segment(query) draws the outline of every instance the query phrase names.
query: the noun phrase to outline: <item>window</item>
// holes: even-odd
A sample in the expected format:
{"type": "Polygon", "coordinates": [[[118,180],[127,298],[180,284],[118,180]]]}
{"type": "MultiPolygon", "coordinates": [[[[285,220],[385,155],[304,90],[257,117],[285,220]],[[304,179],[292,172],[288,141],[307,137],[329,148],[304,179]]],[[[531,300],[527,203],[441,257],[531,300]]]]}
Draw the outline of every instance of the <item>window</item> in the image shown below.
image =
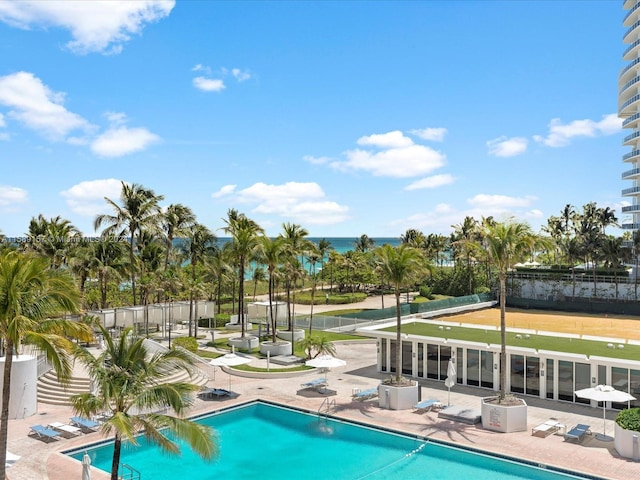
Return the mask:
{"type": "Polygon", "coordinates": [[[488,351],[483,351],[480,353],[481,363],[481,367],[480,371],[481,379],[481,386],[488,388],[493,388],[494,381],[493,376],[493,353],[488,351]]]}
{"type": "Polygon", "coordinates": [[[479,386],[479,350],[469,349],[467,351],[467,384],[474,386],[479,386]]]}
{"type": "Polygon", "coordinates": [[[524,355],[510,355],[511,364],[510,373],[511,384],[510,391],[517,393],[524,393],[525,389],[524,384],[525,368],[524,355]]]}

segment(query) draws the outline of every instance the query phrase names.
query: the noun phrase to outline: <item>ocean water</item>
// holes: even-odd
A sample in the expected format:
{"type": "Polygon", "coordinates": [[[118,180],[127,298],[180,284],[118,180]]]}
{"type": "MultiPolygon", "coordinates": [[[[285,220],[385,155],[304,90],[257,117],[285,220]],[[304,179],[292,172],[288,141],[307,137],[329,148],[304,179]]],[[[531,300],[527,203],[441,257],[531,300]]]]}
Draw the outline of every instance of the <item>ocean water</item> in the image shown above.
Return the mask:
{"type": "MultiPolygon", "coordinates": [[[[360,237],[306,237],[306,239],[318,245],[320,241],[324,239],[329,242],[332,249],[341,254],[355,249],[355,244],[360,237]]],[[[401,241],[399,237],[371,237],[374,242],[373,248],[387,244],[391,245],[393,247],[400,245],[401,241]]],[[[230,241],[230,238],[224,237],[218,238],[218,244],[221,246],[230,241]]],[[[179,238],[177,241],[180,242],[179,238]]]]}

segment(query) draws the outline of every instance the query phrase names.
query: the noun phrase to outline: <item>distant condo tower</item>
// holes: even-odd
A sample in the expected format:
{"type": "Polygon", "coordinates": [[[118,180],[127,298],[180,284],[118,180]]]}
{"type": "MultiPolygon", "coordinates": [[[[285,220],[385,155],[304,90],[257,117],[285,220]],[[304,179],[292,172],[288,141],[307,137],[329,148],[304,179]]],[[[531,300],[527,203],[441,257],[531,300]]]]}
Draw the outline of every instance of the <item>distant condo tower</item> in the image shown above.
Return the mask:
{"type": "Polygon", "coordinates": [[[622,173],[622,180],[631,180],[633,187],[622,189],[622,196],[630,199],[632,205],[623,207],[621,213],[632,215],[632,221],[623,223],[622,228],[628,230],[640,230],[640,0],[623,0],[623,8],[627,11],[622,24],[626,29],[623,36],[623,43],[627,45],[623,54],[623,60],[629,62],[620,72],[618,84],[618,115],[623,121],[623,128],[629,129],[631,133],[625,136],[623,140],[623,145],[630,146],[633,150],[623,156],[623,162],[628,163],[631,168],[622,173]]]}

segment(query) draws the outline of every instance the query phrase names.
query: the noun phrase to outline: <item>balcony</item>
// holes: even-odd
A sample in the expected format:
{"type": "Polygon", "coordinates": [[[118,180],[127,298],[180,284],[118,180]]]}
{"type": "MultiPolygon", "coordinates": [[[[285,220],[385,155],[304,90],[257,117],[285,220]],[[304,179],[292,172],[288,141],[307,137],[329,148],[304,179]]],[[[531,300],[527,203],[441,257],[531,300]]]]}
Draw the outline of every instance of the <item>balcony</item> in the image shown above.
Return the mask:
{"type": "Polygon", "coordinates": [[[633,115],[632,115],[623,121],[622,127],[625,128],[635,128],[635,124],[640,118],[640,112],[633,115]]]}
{"type": "Polygon", "coordinates": [[[627,230],[640,230],[640,223],[623,223],[621,226],[622,229],[627,230]]]}
{"type": "Polygon", "coordinates": [[[621,191],[622,196],[630,196],[639,195],[640,193],[640,186],[636,186],[638,187],[632,187],[624,189],[621,191]]]}
{"type": "Polygon", "coordinates": [[[622,207],[622,213],[636,213],[640,212],[640,204],[638,204],[634,205],[626,206],[622,207]]]}
{"type": "Polygon", "coordinates": [[[640,77],[636,76],[627,82],[620,88],[618,93],[619,97],[623,96],[624,93],[630,88],[640,81],[640,77]]]}
{"type": "Polygon", "coordinates": [[[627,162],[639,156],[640,156],[640,150],[634,150],[626,154],[622,157],[623,162],[627,162]]]}
{"type": "Polygon", "coordinates": [[[637,2],[626,15],[623,20],[623,26],[627,26],[631,24],[633,20],[633,15],[637,10],[640,6],[640,2],[637,2]]]}
{"type": "Polygon", "coordinates": [[[640,95],[636,94],[628,100],[621,104],[619,108],[619,114],[622,116],[627,116],[631,114],[631,109],[630,107],[634,106],[640,99],[640,95]]]}
{"type": "Polygon", "coordinates": [[[637,177],[640,173],[640,168],[636,168],[623,172],[621,176],[622,179],[629,179],[637,177]]]}
{"type": "Polygon", "coordinates": [[[640,45],[640,38],[632,43],[624,50],[623,55],[623,60],[628,61],[634,58],[635,56],[635,52],[636,48],[640,45]]]}
{"type": "Polygon", "coordinates": [[[637,57],[622,69],[619,75],[619,83],[624,80],[626,80],[625,77],[629,75],[624,75],[630,72],[634,74],[637,69],[631,70],[632,68],[637,66],[640,61],[640,57],[637,57]]]}
{"type": "Polygon", "coordinates": [[[625,32],[623,36],[623,43],[628,43],[628,40],[631,35],[635,32],[638,27],[640,27],[640,20],[638,20],[628,29],[625,32]]]}
{"type": "Polygon", "coordinates": [[[634,132],[624,137],[622,144],[627,145],[635,142],[633,141],[639,137],[640,137],[640,131],[634,131],[634,132]]]}

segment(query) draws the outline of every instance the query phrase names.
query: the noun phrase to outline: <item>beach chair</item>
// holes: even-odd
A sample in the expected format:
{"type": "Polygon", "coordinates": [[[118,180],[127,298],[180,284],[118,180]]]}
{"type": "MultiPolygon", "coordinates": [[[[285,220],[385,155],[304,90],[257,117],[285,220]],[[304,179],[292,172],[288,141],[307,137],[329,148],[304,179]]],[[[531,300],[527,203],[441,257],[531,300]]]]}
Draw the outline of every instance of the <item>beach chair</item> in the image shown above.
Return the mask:
{"type": "Polygon", "coordinates": [[[227,396],[231,396],[232,392],[228,390],[224,389],[216,388],[206,388],[198,394],[201,398],[206,399],[212,399],[214,398],[219,399],[227,396]]]}
{"type": "Polygon", "coordinates": [[[362,401],[377,397],[378,395],[378,389],[376,388],[372,388],[368,389],[353,393],[352,398],[355,400],[362,401]]]}
{"type": "Polygon", "coordinates": [[[435,399],[428,399],[420,402],[414,405],[413,408],[416,413],[421,413],[429,411],[433,409],[437,409],[442,408],[442,403],[435,399]]]}
{"type": "Polygon", "coordinates": [[[555,419],[550,419],[532,428],[532,436],[546,437],[552,434],[557,432],[557,431],[564,426],[555,419]]]}
{"type": "Polygon", "coordinates": [[[78,427],[66,424],[59,422],[52,422],[47,427],[59,432],[63,437],[70,438],[81,435],[82,433],[82,429],[78,427]]]}
{"type": "Polygon", "coordinates": [[[326,379],[324,378],[320,378],[301,384],[302,389],[314,389],[319,390],[326,389],[327,385],[326,379]]]}
{"type": "Polygon", "coordinates": [[[69,418],[72,425],[81,429],[85,432],[88,431],[95,431],[100,424],[92,420],[77,416],[69,418]]]}
{"type": "Polygon", "coordinates": [[[60,433],[52,429],[46,427],[42,425],[34,425],[30,427],[30,431],[29,435],[33,435],[34,437],[44,441],[55,440],[60,440],[60,433]]]}
{"type": "Polygon", "coordinates": [[[564,436],[565,441],[570,440],[575,440],[579,443],[583,441],[585,436],[591,433],[590,426],[585,424],[578,424],[565,433],[564,436]]]}

